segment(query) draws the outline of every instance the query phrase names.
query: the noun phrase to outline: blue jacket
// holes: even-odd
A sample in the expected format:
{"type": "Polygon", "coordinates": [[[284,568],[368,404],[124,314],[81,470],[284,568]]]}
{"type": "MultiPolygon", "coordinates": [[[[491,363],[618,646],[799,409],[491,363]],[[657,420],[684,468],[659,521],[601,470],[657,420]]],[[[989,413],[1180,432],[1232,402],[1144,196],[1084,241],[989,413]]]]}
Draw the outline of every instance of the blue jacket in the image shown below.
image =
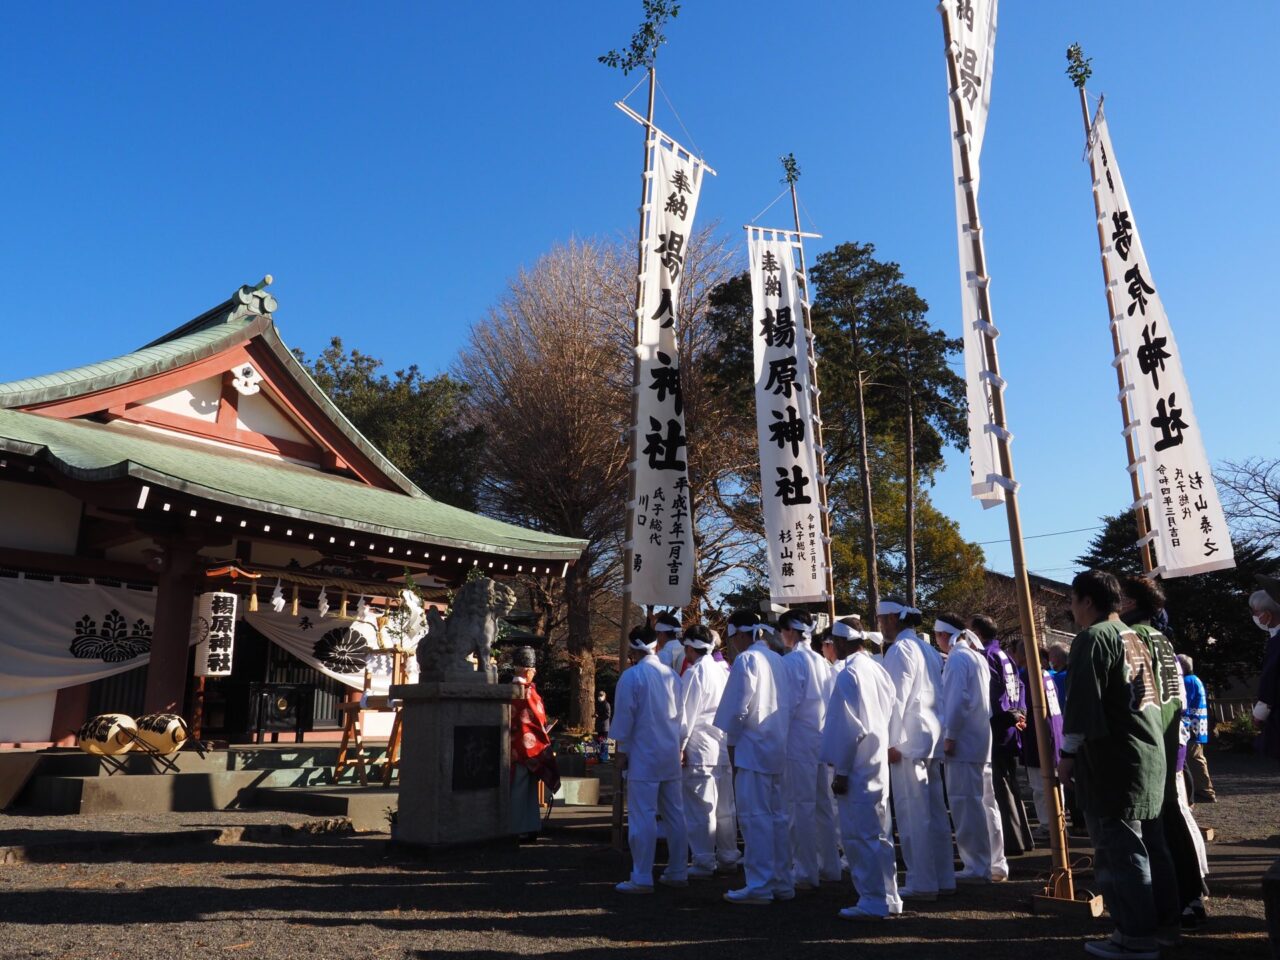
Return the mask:
{"type": "Polygon", "coordinates": [[[1209,743],[1209,728],[1206,690],[1201,680],[1194,674],[1189,674],[1184,677],[1187,705],[1183,717],[1183,722],[1193,741],[1202,744],[1209,743]]]}

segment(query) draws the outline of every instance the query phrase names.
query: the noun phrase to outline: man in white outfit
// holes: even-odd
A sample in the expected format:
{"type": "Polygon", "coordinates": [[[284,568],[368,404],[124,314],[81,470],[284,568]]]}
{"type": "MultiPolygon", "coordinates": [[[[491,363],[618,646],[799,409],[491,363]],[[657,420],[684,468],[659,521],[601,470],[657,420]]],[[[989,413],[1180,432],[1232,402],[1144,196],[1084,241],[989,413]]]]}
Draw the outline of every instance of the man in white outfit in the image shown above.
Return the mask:
{"type": "Polygon", "coordinates": [[[718,867],[722,872],[732,870],[739,861],[732,775],[725,732],[714,726],[714,718],[728,680],[729,672],[725,664],[712,658],[714,643],[710,632],[705,626],[695,625],[685,629],[683,642],[687,667],[681,678],[683,727],[683,798],[692,863],[688,875],[691,880],[713,876],[718,867]]]}
{"type": "Polygon", "coordinates": [[[762,637],[772,634],[772,627],[761,623],[753,611],[738,611],[729,618],[728,640],[738,650],[713,724],[726,733],[735,769],[735,797],[739,825],[744,841],[745,887],[726,892],[725,899],[737,904],[762,904],[795,898],[794,881],[791,873],[789,827],[782,786],[792,693],[783,660],[762,637]]]}
{"type": "Polygon", "coordinates": [[[655,616],[653,627],[658,637],[658,645],[657,654],[660,661],[671,669],[679,676],[682,672],[684,661],[684,648],[681,641],[682,629],[678,617],[670,613],[662,613],[655,616]]]}
{"type": "Polygon", "coordinates": [[[658,832],[657,817],[660,812],[668,838],[669,862],[660,880],[665,886],[687,887],[688,846],[682,797],[680,680],[656,655],[657,637],[653,628],[646,625],[631,630],[628,655],[632,666],[623,672],[616,686],[610,736],[616,743],[626,772],[628,797],[628,839],[633,861],[631,878],[615,886],[620,893],[648,894],[653,892],[653,871],[658,832]]]}
{"type": "Polygon", "coordinates": [[[833,790],[837,798],[842,841],[849,862],[853,884],[860,898],[855,905],[838,912],[847,920],[877,920],[903,911],[896,880],[896,864],[889,807],[889,746],[902,738],[896,687],[886,671],[865,648],[865,638],[860,630],[857,635],[844,637],[850,651],[845,668],[838,673],[828,708],[819,757],[834,768],[833,790]]]}
{"type": "Polygon", "coordinates": [[[877,612],[879,624],[887,642],[892,638],[882,662],[896,686],[902,716],[902,743],[890,745],[889,756],[895,816],[906,869],[906,882],[898,894],[905,900],[932,901],[955,892],[954,865],[950,822],[947,814],[941,767],[942,748],[941,727],[936,710],[941,685],[942,657],[914,632],[922,621],[920,611],[893,599],[880,602],[877,612]]]}
{"type": "Polygon", "coordinates": [[[971,882],[1007,879],[1008,867],[1004,852],[1002,823],[993,788],[991,761],[992,732],[990,722],[989,670],[979,639],[964,627],[964,619],[954,614],[943,614],[934,622],[934,634],[947,658],[944,669],[940,712],[948,794],[962,868],[956,880],[971,882]]]}
{"type": "Polygon", "coordinates": [[[834,669],[813,646],[811,617],[802,611],[786,611],[778,617],[779,634],[787,651],[783,661],[791,683],[793,698],[793,710],[789,727],[784,789],[788,809],[795,888],[804,890],[816,888],[823,880],[840,880],[842,873],[835,802],[830,788],[831,778],[830,767],[818,759],[825,714],[835,680],[834,669]]]}

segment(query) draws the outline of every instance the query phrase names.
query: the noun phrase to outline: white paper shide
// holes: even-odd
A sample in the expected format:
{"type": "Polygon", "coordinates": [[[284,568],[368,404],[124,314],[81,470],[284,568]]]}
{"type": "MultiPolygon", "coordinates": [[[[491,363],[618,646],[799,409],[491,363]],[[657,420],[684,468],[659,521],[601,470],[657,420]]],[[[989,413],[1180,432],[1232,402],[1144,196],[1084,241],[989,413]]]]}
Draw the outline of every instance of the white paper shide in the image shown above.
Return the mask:
{"type": "Polygon", "coordinates": [[[1192,403],[1180,353],[1138,233],[1137,224],[1114,154],[1105,116],[1100,105],[1089,138],[1090,159],[1097,178],[1093,186],[1100,210],[1099,227],[1116,315],[1112,319],[1120,344],[1119,361],[1130,400],[1131,421],[1125,428],[1134,441],[1136,464],[1154,535],[1158,573],[1169,578],[1234,567],[1233,548],[1192,403]]]}
{"type": "Polygon", "coordinates": [[[814,408],[814,384],[810,372],[811,344],[807,336],[796,278],[793,250],[794,233],[750,228],[748,241],[753,307],[752,327],[757,426],[761,473],[761,489],[769,566],[771,599],[779,603],[818,602],[826,599],[826,551],[823,540],[814,408]]]}
{"type": "Polygon", "coordinates": [[[692,517],[677,331],[679,288],[705,166],[655,129],[649,146],[653,156],[647,189],[647,209],[638,344],[637,451],[631,574],[632,594],[635,603],[682,607],[690,602],[694,569],[692,517]]]}

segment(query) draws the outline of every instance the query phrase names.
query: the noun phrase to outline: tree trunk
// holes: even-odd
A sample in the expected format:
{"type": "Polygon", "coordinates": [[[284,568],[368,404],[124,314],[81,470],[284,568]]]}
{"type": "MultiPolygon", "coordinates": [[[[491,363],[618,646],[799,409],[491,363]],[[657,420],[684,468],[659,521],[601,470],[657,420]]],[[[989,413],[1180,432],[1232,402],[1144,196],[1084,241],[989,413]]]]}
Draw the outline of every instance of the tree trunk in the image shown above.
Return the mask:
{"type": "Polygon", "coordinates": [[[565,596],[568,628],[567,649],[570,663],[572,690],[570,701],[569,728],[584,729],[590,727],[594,717],[595,687],[595,657],[591,626],[591,594],[586,564],[581,562],[571,567],[565,581],[565,596]]]}
{"type": "Polygon", "coordinates": [[[871,482],[869,472],[869,461],[863,386],[863,372],[857,371],[856,411],[859,435],[859,468],[862,492],[862,501],[864,520],[864,555],[867,567],[867,589],[871,623],[875,623],[875,611],[880,601],[877,560],[876,531],[873,510],[871,482]]]}
{"type": "Polygon", "coordinates": [[[906,392],[906,440],[905,545],[907,593],[906,601],[909,606],[916,606],[915,511],[916,480],[915,473],[914,426],[915,405],[914,398],[914,386],[911,378],[910,359],[908,354],[907,363],[906,392]]]}

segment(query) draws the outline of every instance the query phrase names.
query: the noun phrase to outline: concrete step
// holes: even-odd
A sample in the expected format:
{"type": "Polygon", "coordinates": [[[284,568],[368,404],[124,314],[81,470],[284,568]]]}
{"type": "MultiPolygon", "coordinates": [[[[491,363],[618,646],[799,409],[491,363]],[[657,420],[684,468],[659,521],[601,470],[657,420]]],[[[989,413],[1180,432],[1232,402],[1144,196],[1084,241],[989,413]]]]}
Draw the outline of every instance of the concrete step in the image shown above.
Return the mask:
{"type": "MultiPolygon", "coordinates": [[[[336,766],[339,752],[339,745],[278,744],[265,745],[233,745],[225,751],[228,761],[227,769],[240,770],[322,768],[326,767],[331,769],[336,766]]],[[[364,750],[366,759],[379,762],[385,754],[385,743],[366,744],[364,750]]],[[[349,757],[355,753],[353,749],[349,751],[349,757]]]]}
{"type": "Polygon", "coordinates": [[[130,812],[207,811],[228,809],[240,805],[254,786],[267,777],[264,771],[214,771],[202,773],[96,776],[37,776],[27,789],[25,805],[48,813],[83,814],[130,812]]]}
{"type": "MultiPolygon", "coordinates": [[[[35,776],[78,777],[107,776],[108,770],[97,756],[84,753],[77,748],[44,750],[36,755],[39,759],[35,776]]],[[[203,757],[190,748],[185,748],[171,758],[183,773],[224,771],[229,769],[227,753],[220,751],[207,751],[203,757]]],[[[149,774],[158,772],[156,762],[147,755],[131,751],[122,757],[128,774],[149,774]]]]}
{"type": "Polygon", "coordinates": [[[310,787],[261,787],[254,789],[246,802],[256,808],[287,810],[329,817],[345,817],[350,819],[354,830],[361,832],[390,832],[390,812],[398,810],[398,787],[393,784],[392,788],[337,785],[310,787]]]}

